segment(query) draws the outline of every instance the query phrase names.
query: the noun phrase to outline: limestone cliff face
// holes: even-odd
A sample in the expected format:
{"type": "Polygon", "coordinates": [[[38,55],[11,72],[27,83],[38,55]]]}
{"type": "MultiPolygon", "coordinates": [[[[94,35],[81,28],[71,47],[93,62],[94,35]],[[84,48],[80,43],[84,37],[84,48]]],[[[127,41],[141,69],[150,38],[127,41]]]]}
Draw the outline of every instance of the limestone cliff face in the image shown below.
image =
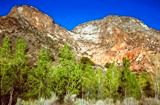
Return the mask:
{"type": "MultiPolygon", "coordinates": [[[[0,45],[2,41],[2,38],[7,34],[11,39],[14,46],[14,41],[16,37],[23,37],[27,41],[28,45],[28,53],[34,61],[34,57],[40,48],[43,47],[48,49],[52,51],[53,56],[56,57],[58,48],[65,43],[69,44],[73,49],[76,53],[78,57],[88,57],[97,65],[103,66],[107,63],[116,62],[118,66],[122,64],[122,59],[125,57],[129,58],[131,62],[131,66],[132,70],[137,70],[135,71],[143,70],[147,70],[153,72],[155,67],[152,61],[152,58],[160,59],[160,57],[154,57],[160,55],[160,32],[150,28],[142,23],[142,22],[136,19],[131,17],[119,16],[109,16],[102,19],[96,20],[90,22],[84,23],[76,27],[71,31],[69,31],[61,27],[53,21],[50,17],[36,9],[32,7],[28,6],[21,6],[17,7],[14,7],[11,11],[7,16],[0,17],[0,45]]],[[[160,65],[160,62],[157,63],[160,65]]]]}
{"type": "Polygon", "coordinates": [[[124,57],[126,57],[130,59],[131,63],[131,68],[134,70],[143,70],[147,69],[152,71],[153,69],[153,65],[151,60],[150,59],[151,56],[154,56],[154,54],[160,54],[160,32],[150,28],[142,23],[142,22],[136,19],[131,17],[119,16],[109,16],[102,19],[89,22],[80,25],[76,27],[72,30],[75,34],[75,39],[78,43],[81,49],[78,51],[83,55],[81,56],[86,56],[88,57],[97,64],[101,65],[105,65],[107,63],[115,62],[118,64],[122,64],[122,61],[124,57]]]}

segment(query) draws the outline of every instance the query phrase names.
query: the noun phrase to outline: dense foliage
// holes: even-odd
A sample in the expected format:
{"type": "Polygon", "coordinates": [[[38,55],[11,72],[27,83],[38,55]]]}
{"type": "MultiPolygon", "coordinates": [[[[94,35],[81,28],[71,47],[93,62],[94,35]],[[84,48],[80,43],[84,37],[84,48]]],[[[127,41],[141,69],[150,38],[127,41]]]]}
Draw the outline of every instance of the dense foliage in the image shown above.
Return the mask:
{"type": "MultiPolygon", "coordinates": [[[[43,98],[49,98],[53,92],[58,96],[60,101],[63,101],[64,97],[69,94],[70,95],[76,94],[78,98],[91,99],[104,99],[108,98],[119,99],[123,99],[127,97],[134,97],[138,99],[145,96],[154,96],[154,89],[155,91],[153,80],[148,73],[143,73],[135,74],[129,69],[130,65],[128,60],[124,58],[124,64],[120,67],[115,65],[114,63],[107,66],[106,71],[101,68],[96,69],[91,61],[87,61],[87,59],[79,61],[75,58],[74,54],[69,46],[65,45],[59,51],[59,63],[55,65],[51,58],[50,53],[48,50],[42,48],[39,52],[37,61],[35,63],[36,65],[31,67],[28,63],[29,59],[26,52],[27,45],[23,39],[17,39],[16,46],[15,48],[12,48],[10,44],[9,38],[3,38],[3,42],[0,48],[0,67],[1,73],[0,71],[1,88],[0,86],[1,92],[1,104],[4,105],[9,105],[7,104],[14,105],[18,97],[25,100],[43,98]]],[[[160,93],[156,93],[158,96],[160,93]]]]}
{"type": "Polygon", "coordinates": [[[16,43],[15,49],[13,49],[11,48],[9,38],[5,37],[7,38],[4,38],[2,46],[0,49],[0,67],[1,73],[0,71],[1,89],[1,99],[2,105],[7,105],[8,102],[14,104],[16,103],[16,100],[18,96],[20,97],[22,96],[22,92],[23,94],[27,88],[26,86],[25,88],[25,84],[27,80],[28,69],[29,69],[26,64],[26,56],[25,51],[26,45],[22,39],[18,39],[16,43]],[[12,101],[13,99],[13,103],[12,101]]]}

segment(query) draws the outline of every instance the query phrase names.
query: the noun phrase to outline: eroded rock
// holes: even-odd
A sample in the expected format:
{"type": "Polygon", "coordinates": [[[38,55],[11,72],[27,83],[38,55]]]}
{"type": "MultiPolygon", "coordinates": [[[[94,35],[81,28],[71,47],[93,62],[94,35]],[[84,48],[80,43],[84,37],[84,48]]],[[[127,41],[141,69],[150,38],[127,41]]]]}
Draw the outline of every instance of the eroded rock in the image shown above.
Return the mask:
{"type": "Polygon", "coordinates": [[[0,17],[0,43],[2,42],[2,38],[6,35],[11,38],[14,46],[15,40],[18,37],[23,37],[28,44],[28,53],[33,60],[33,62],[36,58],[35,55],[37,55],[38,51],[41,47],[48,49],[52,52],[53,56],[56,57],[58,48],[62,46],[65,43],[69,44],[73,48],[76,53],[78,57],[87,57],[93,62],[97,65],[103,66],[108,63],[116,62],[117,65],[121,65],[123,58],[127,57],[131,62],[131,69],[135,71],[147,70],[149,72],[154,72],[156,67],[152,62],[151,56],[154,57],[154,55],[160,54],[160,32],[150,28],[137,19],[131,17],[119,16],[109,16],[102,19],[91,21],[80,25],[76,27],[71,31],[69,31],[61,27],[57,24],[47,15],[41,12],[33,7],[24,5],[26,6],[18,6],[13,8],[10,13],[6,16],[0,17]]]}

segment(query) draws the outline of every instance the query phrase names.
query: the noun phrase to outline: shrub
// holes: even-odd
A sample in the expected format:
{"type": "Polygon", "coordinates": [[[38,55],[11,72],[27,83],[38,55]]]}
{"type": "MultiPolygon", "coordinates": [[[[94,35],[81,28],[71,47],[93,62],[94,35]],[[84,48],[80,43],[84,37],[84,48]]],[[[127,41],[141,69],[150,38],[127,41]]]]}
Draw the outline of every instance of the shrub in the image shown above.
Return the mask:
{"type": "Polygon", "coordinates": [[[158,54],[150,55],[150,58],[154,68],[153,69],[154,72],[152,80],[153,78],[154,81],[154,86],[155,96],[156,98],[160,98],[160,53],[156,53],[158,54]]]}
{"type": "Polygon", "coordinates": [[[122,105],[139,105],[139,102],[135,99],[131,97],[127,97],[129,98],[125,98],[122,103],[122,105]]]}
{"type": "Polygon", "coordinates": [[[155,98],[146,98],[148,97],[145,98],[141,100],[140,101],[140,105],[160,105],[160,100],[159,100],[155,98]]]}
{"type": "Polygon", "coordinates": [[[153,85],[154,87],[153,82],[153,81],[149,73],[145,72],[142,72],[137,75],[138,84],[139,84],[142,96],[146,97],[151,96],[155,95],[154,94],[153,92],[154,88],[153,85]]]}

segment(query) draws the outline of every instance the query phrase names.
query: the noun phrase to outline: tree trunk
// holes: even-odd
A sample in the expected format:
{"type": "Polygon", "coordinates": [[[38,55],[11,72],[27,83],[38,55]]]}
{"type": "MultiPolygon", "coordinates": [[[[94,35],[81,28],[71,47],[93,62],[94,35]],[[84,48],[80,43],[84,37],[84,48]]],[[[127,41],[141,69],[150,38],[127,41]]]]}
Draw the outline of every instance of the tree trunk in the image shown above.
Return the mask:
{"type": "Polygon", "coordinates": [[[13,95],[14,89],[11,89],[10,93],[10,97],[8,105],[12,105],[13,97],[13,95]]]}
{"type": "Polygon", "coordinates": [[[1,99],[1,104],[0,105],[8,105],[9,100],[10,96],[10,94],[6,94],[8,95],[4,95],[0,97],[1,99]]]}
{"type": "Polygon", "coordinates": [[[0,97],[1,98],[0,105],[16,105],[17,100],[18,96],[19,95],[17,95],[13,92],[15,91],[11,92],[5,95],[1,96],[0,97]]]}

